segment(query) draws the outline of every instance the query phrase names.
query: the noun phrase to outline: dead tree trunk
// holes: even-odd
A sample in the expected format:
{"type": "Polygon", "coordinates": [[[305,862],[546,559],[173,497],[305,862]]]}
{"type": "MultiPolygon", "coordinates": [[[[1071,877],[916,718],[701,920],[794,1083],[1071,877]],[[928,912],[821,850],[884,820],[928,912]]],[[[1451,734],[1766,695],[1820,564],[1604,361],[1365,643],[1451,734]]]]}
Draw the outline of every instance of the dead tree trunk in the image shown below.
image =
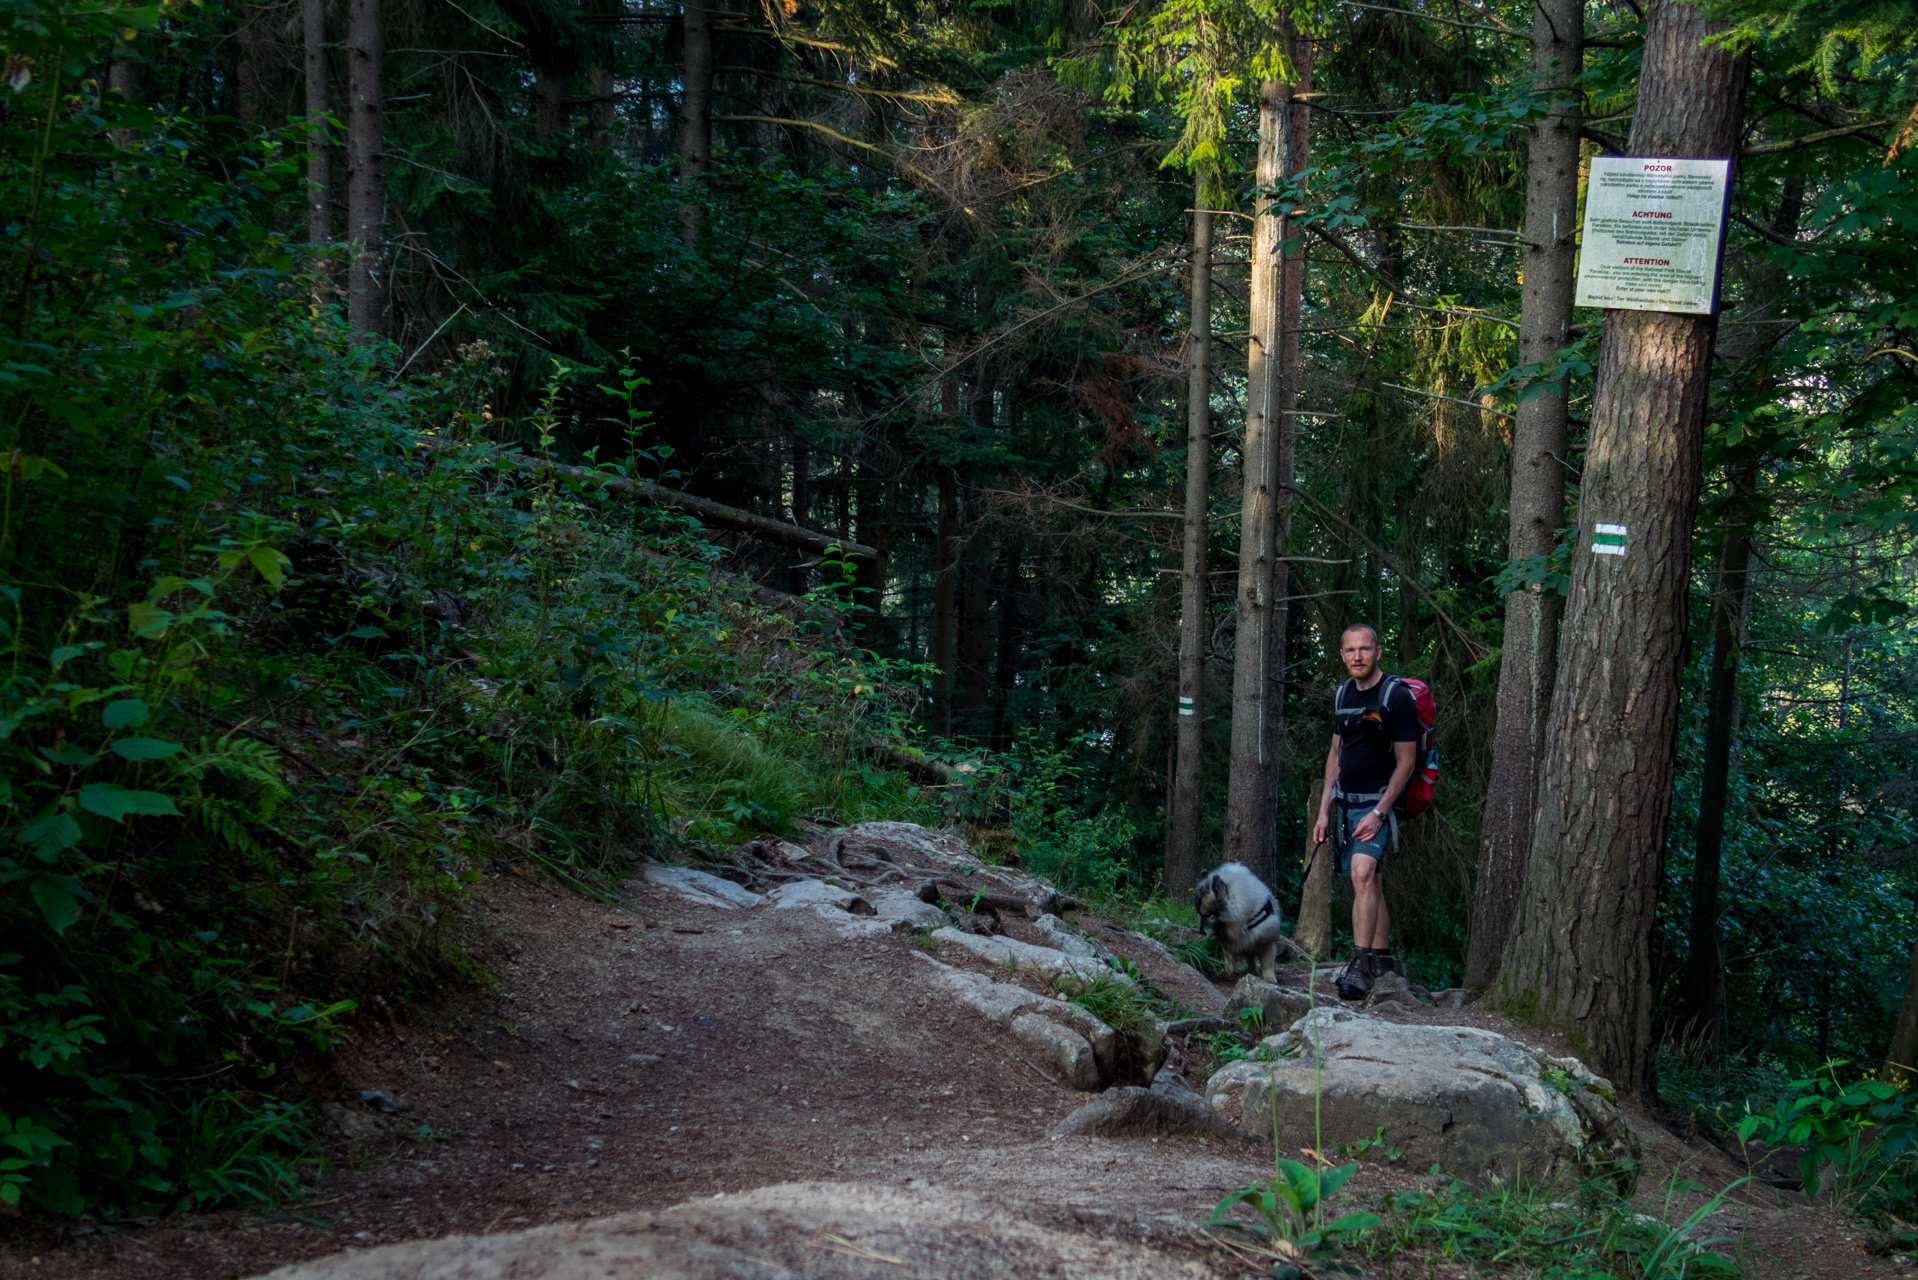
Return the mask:
{"type": "MultiPolygon", "coordinates": [[[[1264,751],[1268,761],[1266,814],[1269,869],[1261,874],[1270,881],[1277,877],[1277,824],[1284,744],[1286,660],[1290,614],[1288,566],[1278,558],[1289,545],[1296,469],[1298,399],[1302,364],[1300,336],[1306,265],[1303,240],[1288,218],[1279,218],[1278,243],[1293,242],[1278,264],[1278,375],[1267,402],[1268,431],[1274,436],[1276,488],[1272,496],[1273,566],[1266,655],[1267,671],[1264,751]]],[[[1294,77],[1282,90],[1285,108],[1281,118],[1284,174],[1293,176],[1308,167],[1314,43],[1287,23],[1285,35],[1294,77]]]]}
{"type": "MultiPolygon", "coordinates": [[[[685,0],[682,12],[682,35],[683,45],[679,184],[691,193],[703,186],[711,166],[712,121],[711,100],[714,76],[712,11],[708,0],[685,0]]],[[[689,249],[697,244],[701,222],[700,206],[690,200],[681,206],[682,238],[689,249]]]]}
{"type": "Polygon", "coordinates": [[[1187,445],[1183,532],[1181,624],[1177,697],[1177,751],[1164,875],[1165,893],[1176,900],[1193,891],[1198,871],[1202,823],[1200,795],[1202,777],[1203,677],[1208,642],[1206,557],[1208,488],[1210,457],[1210,337],[1211,213],[1204,208],[1203,181],[1195,185],[1197,196],[1190,266],[1187,445]]]}
{"type": "Polygon", "coordinates": [[[349,0],[348,8],[347,237],[354,245],[347,280],[349,325],[356,334],[375,338],[383,332],[385,317],[384,295],[386,282],[383,235],[385,192],[382,179],[383,133],[382,63],[383,41],[381,0],[349,0]]]}
{"type": "Polygon", "coordinates": [[[267,45],[270,37],[268,26],[272,12],[260,3],[243,3],[238,6],[240,17],[235,36],[238,55],[234,72],[234,115],[249,130],[258,124],[265,94],[267,45]]]}
{"type": "MultiPolygon", "coordinates": [[[[1682,971],[1674,1026],[1696,1039],[1708,1060],[1717,1060],[1725,1005],[1725,983],[1719,923],[1720,872],[1732,757],[1738,733],[1741,705],[1738,684],[1745,614],[1749,596],[1753,540],[1752,513],[1748,509],[1733,512],[1735,522],[1726,534],[1712,612],[1713,642],[1707,702],[1707,719],[1692,886],[1687,959],[1682,971]]],[[[1745,466],[1733,477],[1732,488],[1738,497],[1748,497],[1755,489],[1755,468],[1745,466]]]]}
{"type": "MultiPolygon", "coordinates": [[[[121,104],[130,106],[138,100],[141,86],[143,62],[130,41],[116,38],[108,63],[107,74],[107,90],[121,100],[121,104]]],[[[108,130],[107,135],[111,144],[118,149],[124,151],[133,149],[138,140],[138,132],[135,128],[122,127],[108,130]]]]}
{"type": "MultiPolygon", "coordinates": [[[[1586,1062],[1629,1092],[1653,1091],[1651,934],[1671,792],[1693,524],[1697,506],[1714,325],[1713,317],[1614,309],[1606,317],[1573,561],[1533,844],[1495,992],[1500,1005],[1530,1020],[1563,1029],[1586,1062]],[[1590,541],[1598,521],[1626,526],[1625,555],[1596,555],[1590,541]]],[[[1747,64],[1744,58],[1703,42],[1726,28],[1683,0],[1650,0],[1644,62],[1629,149],[1648,156],[1717,157],[1737,154],[1747,64]]]]}
{"type": "Polygon", "coordinates": [[[325,0],[302,0],[304,89],[308,152],[306,164],[307,196],[307,234],[310,245],[323,246],[332,242],[331,207],[331,171],[326,121],[328,109],[328,62],[326,48],[325,0]]]}
{"type": "MultiPolygon", "coordinates": [[[[1280,339],[1278,271],[1281,228],[1269,195],[1255,201],[1252,242],[1246,411],[1241,463],[1243,482],[1229,774],[1223,838],[1223,858],[1243,863],[1269,883],[1275,870],[1271,800],[1276,761],[1271,757],[1269,732],[1276,524],[1274,503],[1279,491],[1277,421],[1268,410],[1276,403],[1280,339]]],[[[1286,85],[1271,79],[1261,84],[1256,183],[1263,188],[1274,184],[1284,175],[1286,85]]]]}
{"type": "MultiPolygon", "coordinates": [[[[1507,595],[1491,769],[1485,805],[1464,982],[1481,990],[1495,980],[1531,844],[1533,816],[1553,688],[1562,597],[1534,584],[1507,595]]],[[[1568,341],[1574,298],[1581,110],[1575,82],[1582,66],[1583,0],[1539,0],[1533,14],[1533,94],[1551,99],[1549,113],[1529,127],[1525,224],[1519,247],[1523,277],[1518,361],[1523,365],[1548,364],[1568,341]]],[[[1520,400],[1514,425],[1507,555],[1514,560],[1550,554],[1564,520],[1567,413],[1564,395],[1551,391],[1520,400]]],[[[1564,384],[1544,384],[1562,393],[1564,384]]]]}

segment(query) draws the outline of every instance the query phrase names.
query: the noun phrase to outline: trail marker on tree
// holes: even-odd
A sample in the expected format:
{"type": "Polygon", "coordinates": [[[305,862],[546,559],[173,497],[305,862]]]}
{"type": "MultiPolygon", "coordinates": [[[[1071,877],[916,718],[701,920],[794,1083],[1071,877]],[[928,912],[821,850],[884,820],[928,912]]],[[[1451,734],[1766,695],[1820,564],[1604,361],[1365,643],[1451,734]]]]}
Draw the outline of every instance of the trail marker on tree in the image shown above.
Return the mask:
{"type": "Polygon", "coordinates": [[[1715,313],[1730,182],[1731,160],[1609,156],[1592,158],[1577,282],[1576,305],[1708,315],[1715,313]]]}

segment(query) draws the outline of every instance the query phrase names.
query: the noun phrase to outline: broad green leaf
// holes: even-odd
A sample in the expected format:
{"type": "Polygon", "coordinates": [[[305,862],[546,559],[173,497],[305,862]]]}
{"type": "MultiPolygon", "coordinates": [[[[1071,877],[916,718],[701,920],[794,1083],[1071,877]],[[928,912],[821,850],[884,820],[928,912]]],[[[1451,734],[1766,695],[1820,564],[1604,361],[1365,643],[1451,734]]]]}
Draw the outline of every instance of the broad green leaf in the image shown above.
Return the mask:
{"type": "Polygon", "coordinates": [[[31,895],[51,929],[57,934],[62,934],[79,919],[80,905],[62,877],[43,875],[35,879],[30,888],[31,895]]]}
{"type": "Polygon", "coordinates": [[[127,760],[148,760],[166,758],[183,750],[182,744],[144,737],[129,737],[114,740],[109,745],[110,750],[127,760]]]}
{"type": "Polygon", "coordinates": [[[126,699],[109,703],[103,711],[103,723],[107,729],[118,729],[138,726],[145,723],[149,715],[149,707],[141,699],[126,699]]]}
{"type": "Polygon", "coordinates": [[[137,635],[150,637],[160,635],[173,620],[174,614],[147,602],[134,602],[128,605],[129,627],[137,635]]]}
{"type": "Polygon", "coordinates": [[[276,548],[261,545],[250,548],[246,557],[272,590],[276,592],[282,587],[285,567],[291,563],[290,559],[276,548]]]}
{"type": "Polygon", "coordinates": [[[19,839],[33,849],[37,856],[44,861],[52,862],[60,852],[78,843],[83,838],[83,832],[77,821],[67,812],[54,812],[24,827],[18,834],[19,839]]]}
{"type": "Polygon", "coordinates": [[[80,788],[79,801],[82,809],[117,822],[128,816],[138,815],[153,816],[178,816],[178,811],[169,797],[156,792],[131,790],[111,783],[93,783],[80,788]]]}

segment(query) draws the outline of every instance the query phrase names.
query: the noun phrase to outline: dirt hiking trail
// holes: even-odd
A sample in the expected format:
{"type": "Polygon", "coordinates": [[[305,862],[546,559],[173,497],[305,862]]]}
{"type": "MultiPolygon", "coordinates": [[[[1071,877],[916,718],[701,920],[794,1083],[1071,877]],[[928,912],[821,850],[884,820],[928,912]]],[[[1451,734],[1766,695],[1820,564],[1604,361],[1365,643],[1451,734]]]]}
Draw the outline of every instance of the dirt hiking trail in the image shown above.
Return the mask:
{"type": "MultiPolygon", "coordinates": [[[[493,992],[460,991],[387,1027],[369,1023],[336,1052],[320,1095],[331,1164],[305,1203],[262,1213],[226,1212],[112,1226],[15,1221],[0,1244],[0,1275],[97,1280],[232,1280],[338,1254],[310,1276],[1258,1276],[1270,1265],[1230,1254],[1197,1228],[1222,1195],[1271,1172],[1271,1146],[1204,1137],[1054,1138],[1050,1131],[1089,1099],[1035,1062],[1030,1045],[960,1001],[937,976],[939,963],[1004,981],[1035,980],[949,945],[927,957],[908,933],[818,911],[716,906],[635,877],[616,906],[509,872],[477,885],[467,917],[468,940],[498,981],[493,992]],[[475,1237],[372,1254],[376,1245],[475,1237]]],[[[1892,1259],[1860,1252],[1849,1223],[1765,1188],[1719,1210],[1708,1234],[1743,1237],[1755,1276],[1820,1280],[1911,1274],[1892,1259]]],[[[1209,984],[1152,943],[1078,909],[1070,921],[1194,1013],[1221,1012],[1229,984],[1209,984]]],[[[1682,1142],[1641,1112],[1627,1111],[1648,1159],[1645,1190],[1676,1165],[1715,1190],[1745,1173],[1709,1144],[1682,1142]]],[[[1419,1186],[1421,1171],[1365,1163],[1340,1203],[1362,1208],[1382,1190],[1419,1186]]],[[[1390,1274],[1434,1279],[1527,1272],[1475,1271],[1400,1254],[1390,1274]]],[[[1486,1014],[1433,1010],[1405,1016],[1513,1030],[1486,1014]]],[[[1030,921],[1004,912],[1006,935],[1042,944],[1030,921]]],[[[1296,1157],[1310,1135],[1281,1135],[1282,1154],[1296,1157]]]]}

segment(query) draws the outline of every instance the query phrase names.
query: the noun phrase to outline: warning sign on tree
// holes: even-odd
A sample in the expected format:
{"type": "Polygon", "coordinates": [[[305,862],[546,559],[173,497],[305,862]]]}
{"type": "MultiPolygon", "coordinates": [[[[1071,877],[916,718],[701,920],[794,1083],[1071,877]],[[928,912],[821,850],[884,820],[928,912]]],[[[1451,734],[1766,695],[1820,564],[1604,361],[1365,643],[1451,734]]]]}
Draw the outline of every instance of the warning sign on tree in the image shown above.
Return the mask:
{"type": "Polygon", "coordinates": [[[1578,271],[1576,301],[1579,306],[1711,314],[1715,308],[1729,187],[1730,160],[1610,156],[1592,158],[1578,271]]]}

